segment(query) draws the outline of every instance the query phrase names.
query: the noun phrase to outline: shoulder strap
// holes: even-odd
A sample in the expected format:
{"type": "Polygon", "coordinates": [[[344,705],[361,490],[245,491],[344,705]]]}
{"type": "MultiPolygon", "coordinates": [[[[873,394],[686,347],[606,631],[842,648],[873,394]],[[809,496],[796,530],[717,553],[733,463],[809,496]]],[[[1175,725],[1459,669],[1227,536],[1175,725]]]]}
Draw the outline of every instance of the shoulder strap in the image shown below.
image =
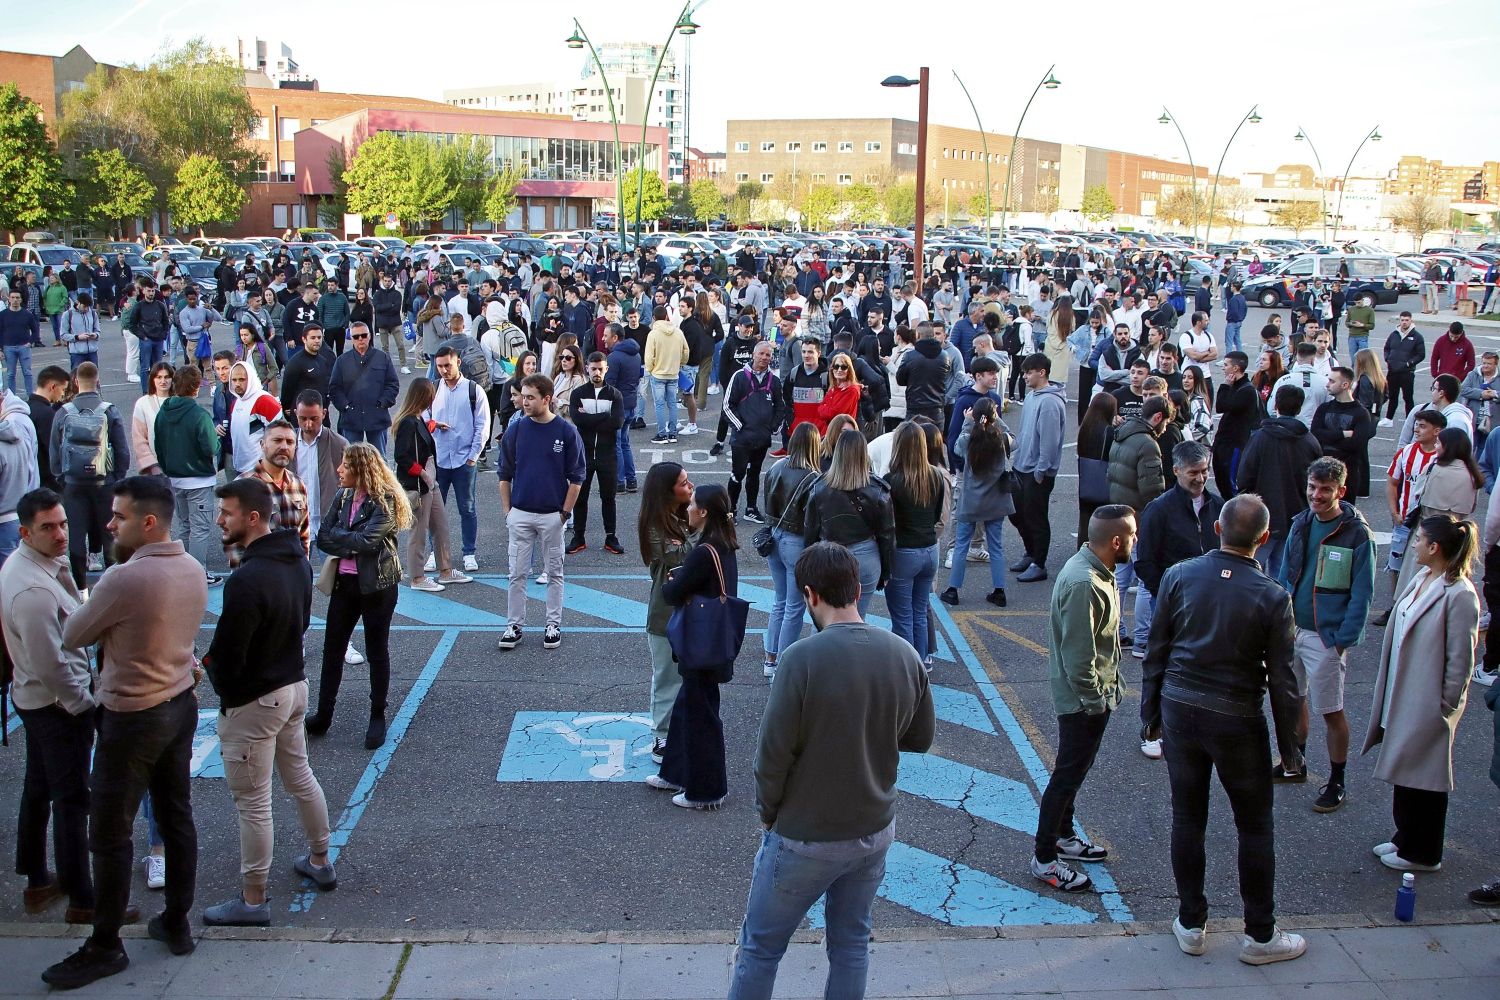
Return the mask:
{"type": "Polygon", "coordinates": [[[727,602],[727,586],[720,558],[714,546],[710,543],[703,546],[707,548],[714,563],[720,586],[720,592],[719,599],[721,604],[727,602]]]}

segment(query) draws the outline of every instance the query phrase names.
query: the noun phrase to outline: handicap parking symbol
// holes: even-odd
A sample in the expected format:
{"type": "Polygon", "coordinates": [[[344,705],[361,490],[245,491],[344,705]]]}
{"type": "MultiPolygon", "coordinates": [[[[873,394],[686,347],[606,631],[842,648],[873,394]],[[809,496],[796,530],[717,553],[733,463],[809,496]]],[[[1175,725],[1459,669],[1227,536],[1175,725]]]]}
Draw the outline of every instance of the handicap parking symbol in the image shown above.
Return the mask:
{"type": "Polygon", "coordinates": [[[650,756],[653,735],[649,715],[614,713],[537,712],[516,712],[497,775],[497,782],[578,781],[641,781],[657,769],[650,756]]]}

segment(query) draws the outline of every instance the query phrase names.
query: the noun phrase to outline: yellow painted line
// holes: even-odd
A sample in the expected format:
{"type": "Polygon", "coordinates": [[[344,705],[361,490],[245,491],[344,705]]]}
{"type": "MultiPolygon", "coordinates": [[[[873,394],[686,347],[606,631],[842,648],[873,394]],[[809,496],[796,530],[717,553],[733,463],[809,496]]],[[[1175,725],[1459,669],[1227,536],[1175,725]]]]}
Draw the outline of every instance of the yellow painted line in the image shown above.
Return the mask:
{"type": "Polygon", "coordinates": [[[955,618],[955,624],[967,641],[985,672],[1007,704],[1049,772],[1055,768],[1055,751],[1052,738],[1041,730],[1031,717],[1018,693],[1009,685],[996,659],[974,630],[976,624],[991,630],[998,630],[1007,637],[1044,652],[1043,648],[980,618],[960,620],[955,618]]]}
{"type": "Polygon", "coordinates": [[[980,618],[975,618],[972,623],[1003,637],[1018,645],[1035,653],[1045,656],[1049,653],[1049,649],[995,622],[980,618]]]}

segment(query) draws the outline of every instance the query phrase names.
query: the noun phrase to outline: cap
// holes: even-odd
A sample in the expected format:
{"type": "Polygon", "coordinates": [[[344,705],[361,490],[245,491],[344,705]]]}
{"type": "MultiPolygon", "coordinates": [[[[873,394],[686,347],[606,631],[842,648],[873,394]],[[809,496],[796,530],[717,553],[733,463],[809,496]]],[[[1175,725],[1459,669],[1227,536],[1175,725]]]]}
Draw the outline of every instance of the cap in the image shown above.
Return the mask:
{"type": "Polygon", "coordinates": [[[738,325],[753,328],[755,324],[755,319],[751,316],[747,314],[743,314],[737,317],[736,321],[738,325]]]}

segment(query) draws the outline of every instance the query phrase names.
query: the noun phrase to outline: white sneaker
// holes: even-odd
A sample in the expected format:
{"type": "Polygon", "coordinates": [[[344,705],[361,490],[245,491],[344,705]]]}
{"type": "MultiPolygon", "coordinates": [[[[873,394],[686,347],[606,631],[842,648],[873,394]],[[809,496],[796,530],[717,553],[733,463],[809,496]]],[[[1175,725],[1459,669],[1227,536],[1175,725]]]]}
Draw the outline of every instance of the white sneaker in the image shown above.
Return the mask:
{"type": "Polygon", "coordinates": [[[87,557],[87,572],[102,572],[104,568],[103,554],[102,553],[89,553],[87,557]]]}
{"type": "Polygon", "coordinates": [[[989,562],[989,554],[986,548],[971,548],[967,552],[967,561],[972,562],[989,562]]]}
{"type": "Polygon", "coordinates": [[[412,371],[410,367],[404,365],[401,369],[401,374],[411,374],[412,371]]]}
{"type": "Polygon", "coordinates": [[[1378,427],[1383,428],[1389,428],[1394,426],[1393,420],[1388,418],[1382,419],[1378,422],[1378,427]]]}
{"type": "Polygon", "coordinates": [[[763,661],[763,676],[769,679],[773,679],[776,673],[777,666],[775,661],[763,661]]]}
{"type": "Polygon", "coordinates": [[[165,887],[166,882],[164,857],[152,854],[148,854],[143,860],[146,874],[146,882],[148,889],[159,890],[165,887]]]}
{"type": "Polygon", "coordinates": [[[1131,648],[1131,656],[1139,660],[1144,660],[1145,656],[1145,649],[1138,643],[1131,648]]]}
{"type": "Polygon", "coordinates": [[[463,556],[462,563],[464,571],[471,573],[477,571],[478,567],[477,559],[475,555],[472,554],[463,556]]]}
{"type": "Polygon", "coordinates": [[[1206,953],[1207,948],[1205,928],[1191,929],[1184,927],[1178,918],[1174,918],[1172,928],[1174,936],[1181,951],[1189,956],[1200,956],[1206,953]]]}
{"type": "Polygon", "coordinates": [[[423,592],[436,593],[444,591],[446,587],[427,576],[423,576],[409,583],[412,590],[423,592]]]}
{"type": "Polygon", "coordinates": [[[716,384],[711,384],[707,390],[707,395],[716,395],[720,394],[720,385],[716,384]]]}
{"type": "Polygon", "coordinates": [[[683,792],[682,786],[677,786],[669,782],[658,774],[650,774],[644,779],[644,783],[650,788],[663,791],[670,791],[674,793],[683,792]]]}
{"type": "Polygon", "coordinates": [[[1304,954],[1307,946],[1306,941],[1301,935],[1285,932],[1276,927],[1270,942],[1258,943],[1247,935],[1242,938],[1242,948],[1239,958],[1241,962],[1252,965],[1262,965],[1295,959],[1304,954]]]}
{"type": "Polygon", "coordinates": [[[429,553],[429,554],[423,567],[423,573],[433,573],[436,569],[435,554],[429,553]]]}
{"type": "Polygon", "coordinates": [[[547,572],[544,571],[539,574],[536,580],[537,584],[542,585],[547,585],[549,582],[549,576],[547,572]]]}
{"type": "Polygon", "coordinates": [[[1378,858],[1388,855],[1396,854],[1398,850],[1397,846],[1392,842],[1386,842],[1377,845],[1372,848],[1372,853],[1378,858]]]}
{"type": "Polygon", "coordinates": [[[1043,866],[1034,856],[1030,862],[1030,870],[1034,877],[1055,888],[1068,892],[1082,891],[1089,888],[1091,884],[1090,877],[1058,859],[1043,866]]]}
{"type": "Polygon", "coordinates": [[[1480,665],[1475,671],[1472,677],[1472,682],[1478,685],[1488,687],[1494,685],[1497,677],[1497,672],[1488,672],[1480,665]]]}
{"type": "Polygon", "coordinates": [[[344,662],[348,665],[359,665],[365,662],[365,656],[351,644],[346,649],[344,656],[344,662]]]}
{"type": "Polygon", "coordinates": [[[953,558],[953,552],[950,548],[946,553],[944,561],[944,568],[951,569],[953,558]]]}
{"type": "Polygon", "coordinates": [[[1156,739],[1154,740],[1142,740],[1140,744],[1140,750],[1148,759],[1155,760],[1160,760],[1163,756],[1162,739],[1156,739]]]}
{"type": "Polygon", "coordinates": [[[689,422],[682,427],[680,432],[685,435],[695,435],[699,433],[699,428],[697,424],[692,422],[689,422]]]}

